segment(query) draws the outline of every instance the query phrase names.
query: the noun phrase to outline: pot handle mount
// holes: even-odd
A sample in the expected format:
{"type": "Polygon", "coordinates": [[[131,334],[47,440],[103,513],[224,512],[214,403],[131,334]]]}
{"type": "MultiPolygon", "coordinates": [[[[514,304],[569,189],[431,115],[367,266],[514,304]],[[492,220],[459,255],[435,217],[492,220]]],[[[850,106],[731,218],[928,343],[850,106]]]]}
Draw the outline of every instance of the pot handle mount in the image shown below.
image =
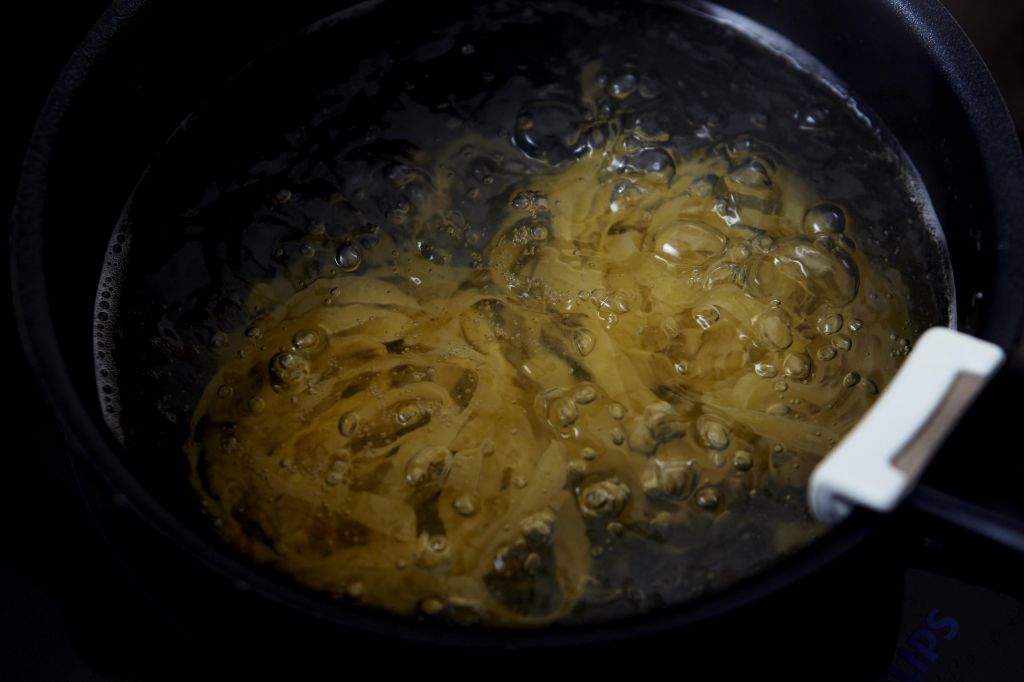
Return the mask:
{"type": "Polygon", "coordinates": [[[1004,361],[1006,356],[999,346],[947,328],[931,328],[923,334],[892,381],[869,411],[816,468],[811,477],[808,493],[811,511],[820,520],[833,525],[846,518],[857,505],[879,512],[890,512],[909,495],[946,437],[1004,361]]]}

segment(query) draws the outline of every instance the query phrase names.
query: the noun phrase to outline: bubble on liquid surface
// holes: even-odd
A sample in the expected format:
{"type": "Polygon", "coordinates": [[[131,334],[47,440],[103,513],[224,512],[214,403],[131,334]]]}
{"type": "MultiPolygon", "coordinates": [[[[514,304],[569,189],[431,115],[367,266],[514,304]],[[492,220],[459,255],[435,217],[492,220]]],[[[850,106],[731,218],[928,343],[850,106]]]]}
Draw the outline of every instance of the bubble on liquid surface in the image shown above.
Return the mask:
{"type": "Polygon", "coordinates": [[[296,332],[292,339],[292,345],[295,350],[315,350],[321,346],[323,340],[321,334],[315,330],[307,330],[309,329],[296,332]]]}
{"type": "Polygon", "coordinates": [[[820,300],[833,305],[841,306],[851,302],[858,292],[860,281],[858,268],[854,261],[840,249],[823,244],[805,237],[793,237],[777,241],[767,254],[758,261],[747,281],[747,290],[754,296],[763,300],[781,297],[798,302],[803,306],[814,300],[820,300]]]}
{"type": "Polygon", "coordinates": [[[353,272],[359,269],[363,259],[361,251],[357,245],[349,243],[339,247],[336,253],[335,261],[339,268],[346,272],[353,272]]]}
{"type": "Polygon", "coordinates": [[[812,365],[810,357],[805,353],[800,352],[798,353],[791,353],[786,356],[783,367],[785,376],[789,378],[800,380],[805,380],[811,375],[812,365]]]}
{"type": "Polygon", "coordinates": [[[401,426],[412,426],[422,421],[425,415],[424,409],[415,401],[409,401],[397,406],[394,413],[397,423],[401,426]]]}
{"type": "Polygon", "coordinates": [[[549,401],[547,412],[548,422],[554,427],[558,429],[563,429],[572,426],[577,420],[579,416],[579,411],[576,402],[570,396],[562,396],[549,401]]]}
{"type": "Polygon", "coordinates": [[[721,499],[721,493],[715,486],[706,486],[699,491],[696,498],[697,507],[707,510],[713,510],[719,506],[721,499]]]}
{"type": "Polygon", "coordinates": [[[753,465],[753,457],[752,453],[746,450],[739,450],[734,454],[733,465],[737,471],[745,472],[751,469],[753,465]]]}
{"type": "Polygon", "coordinates": [[[512,142],[518,149],[531,158],[553,166],[559,165],[576,158],[585,152],[587,148],[580,135],[584,119],[582,112],[575,106],[567,102],[549,100],[532,102],[522,109],[517,117],[512,142]]]}
{"type": "Polygon", "coordinates": [[[357,413],[351,412],[342,416],[339,421],[339,431],[341,435],[347,438],[350,438],[355,435],[361,423],[361,419],[357,413]]]}
{"type": "Polygon", "coordinates": [[[616,478],[612,478],[597,482],[582,489],[578,495],[579,506],[583,514],[588,517],[616,517],[621,514],[630,500],[630,492],[626,484],[616,478]]]}
{"type": "Polygon", "coordinates": [[[698,429],[702,442],[708,447],[715,450],[722,450],[729,446],[730,440],[730,432],[728,427],[723,423],[717,419],[704,415],[698,421],[698,429]]]}
{"type": "Polygon", "coordinates": [[[635,451],[647,454],[653,453],[661,443],[665,443],[681,438],[686,432],[687,425],[678,412],[670,403],[663,401],[657,401],[645,407],[643,416],[634,419],[628,440],[629,447],[635,451]]]}
{"type": "Polygon", "coordinates": [[[775,214],[780,208],[780,193],[772,178],[768,163],[760,159],[750,159],[742,163],[718,179],[713,191],[716,200],[722,207],[719,213],[727,223],[734,223],[745,219],[748,214],[775,214]]]}
{"type": "Polygon", "coordinates": [[[639,80],[636,76],[630,73],[625,73],[611,80],[606,87],[608,94],[619,99],[623,99],[632,94],[636,90],[639,80]]]}
{"type": "Polygon", "coordinates": [[[707,224],[696,221],[681,221],[668,224],[660,228],[650,236],[645,246],[658,260],[670,266],[685,265],[694,266],[704,264],[724,251],[726,239],[722,234],[707,224]]]}
{"type": "Polygon", "coordinates": [[[819,204],[806,212],[803,223],[804,231],[812,235],[825,234],[838,234],[844,231],[846,224],[845,214],[841,208],[832,204],[819,204]]]}
{"type": "Polygon", "coordinates": [[[274,390],[280,392],[293,388],[300,384],[310,375],[310,363],[304,355],[293,351],[284,351],[274,355],[270,362],[269,372],[271,385],[274,390]]]}
{"type": "Polygon", "coordinates": [[[577,352],[582,356],[587,356],[592,352],[596,344],[596,340],[594,334],[588,330],[584,329],[580,329],[572,332],[572,341],[577,352]]]}
{"type": "Polygon", "coordinates": [[[452,455],[448,449],[440,446],[430,446],[420,450],[410,458],[406,465],[405,472],[405,480],[410,486],[421,487],[442,482],[447,476],[450,470],[452,455]]]}
{"type": "MultiPolygon", "coordinates": [[[[772,308],[757,315],[752,321],[758,344],[770,351],[782,351],[792,346],[793,338],[790,318],[783,310],[772,308]]],[[[767,370],[757,372],[761,376],[775,376],[767,370]]]]}
{"type": "Polygon", "coordinates": [[[851,350],[853,346],[852,339],[848,336],[844,334],[839,334],[832,339],[832,346],[839,351],[843,352],[847,352],[851,350]]]}
{"type": "Polygon", "coordinates": [[[710,306],[694,311],[694,321],[704,330],[710,329],[720,318],[720,312],[718,308],[714,306],[710,306]]]}
{"type": "Polygon", "coordinates": [[[801,130],[810,131],[815,131],[823,128],[826,124],[829,114],[826,108],[819,106],[811,106],[799,111],[794,116],[798,125],[801,130]]]}
{"type": "Polygon", "coordinates": [[[671,183],[676,174],[676,166],[670,155],[661,148],[646,148],[625,158],[624,163],[624,169],[628,172],[636,173],[648,177],[657,178],[666,183],[671,183]]]}
{"type": "Polygon", "coordinates": [[[843,326],[843,318],[841,314],[833,313],[819,318],[817,326],[818,331],[824,335],[832,335],[842,330],[843,326]]]}
{"type": "Polygon", "coordinates": [[[590,404],[599,397],[597,391],[593,386],[587,385],[578,387],[574,392],[573,398],[577,404],[583,405],[590,404]]]}

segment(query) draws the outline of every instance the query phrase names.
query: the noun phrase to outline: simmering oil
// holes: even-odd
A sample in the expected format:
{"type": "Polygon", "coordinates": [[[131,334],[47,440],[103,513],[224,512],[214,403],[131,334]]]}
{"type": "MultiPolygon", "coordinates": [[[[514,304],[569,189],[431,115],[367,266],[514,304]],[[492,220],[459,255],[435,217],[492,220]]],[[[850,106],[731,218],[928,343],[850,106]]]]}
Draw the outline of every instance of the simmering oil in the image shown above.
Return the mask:
{"type": "MultiPolygon", "coordinates": [[[[155,410],[186,446],[191,483],[219,534],[245,554],[344,600],[451,622],[509,626],[610,617],[685,601],[757,571],[823,533],[806,512],[808,474],[884,389],[921,327],[941,320],[948,281],[929,264],[945,263],[907,169],[879,126],[835,90],[712,17],[659,5],[586,9],[568,3],[540,10],[514,4],[476,8],[437,39],[356,63],[328,84],[302,82],[301,97],[249,142],[228,135],[225,155],[202,170],[191,205],[163,202],[166,180],[196,168],[193,153],[226,120],[212,104],[185,127],[141,185],[111,246],[110,283],[98,298],[98,353],[113,427],[129,445],[140,437],[132,415],[155,410]],[[581,32],[591,40],[569,44],[560,61],[499,62],[493,50],[527,36],[566,40],[581,32]],[[129,380],[126,340],[149,336],[149,371],[129,380]],[[160,390],[157,409],[124,404],[129,381],[143,394],[160,390]],[[133,267],[174,244],[161,273],[133,267]],[[171,283],[186,270],[201,281],[171,283]],[[158,289],[159,307],[141,300],[158,289]]],[[[323,48],[373,12],[316,26],[301,40],[323,48]]]]}

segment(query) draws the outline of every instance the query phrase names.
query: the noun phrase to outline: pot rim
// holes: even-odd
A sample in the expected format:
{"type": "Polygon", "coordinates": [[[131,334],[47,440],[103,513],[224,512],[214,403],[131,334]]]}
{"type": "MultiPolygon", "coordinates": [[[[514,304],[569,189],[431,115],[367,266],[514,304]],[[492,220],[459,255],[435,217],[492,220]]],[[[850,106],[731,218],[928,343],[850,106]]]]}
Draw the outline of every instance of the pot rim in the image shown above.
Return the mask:
{"type": "MultiPolygon", "coordinates": [[[[858,545],[873,532],[878,520],[868,513],[859,513],[808,547],[723,591],[694,601],[629,618],[569,627],[557,625],[535,630],[468,630],[430,624],[381,612],[342,606],[286,579],[267,576],[225,544],[207,541],[163,506],[122,463],[118,448],[91,417],[74,385],[60,350],[50,309],[44,265],[43,229],[49,196],[49,164],[65,130],[74,101],[87,89],[91,74],[113,50],[112,43],[122,31],[129,30],[149,5],[145,0],[117,0],[104,12],[66,65],[47,100],[29,143],[15,202],[11,243],[11,276],[19,331],[28,361],[70,444],[84,454],[118,501],[169,542],[215,573],[232,579],[239,589],[249,589],[280,605],[326,622],[404,639],[456,645],[480,645],[510,648],[592,643],[663,631],[722,615],[792,585],[858,545]]],[[[950,15],[934,0],[889,0],[900,20],[921,39],[967,110],[992,189],[994,216],[1003,223],[1024,214],[1024,187],[1020,148],[1008,114],[984,63],[950,15]]],[[[989,305],[1015,313],[986,326],[984,335],[1008,349],[1015,347],[1021,333],[1024,299],[1001,279],[989,305]]],[[[1024,247],[1020,237],[1012,244],[1000,243],[997,253],[1017,255],[1024,247]]]]}

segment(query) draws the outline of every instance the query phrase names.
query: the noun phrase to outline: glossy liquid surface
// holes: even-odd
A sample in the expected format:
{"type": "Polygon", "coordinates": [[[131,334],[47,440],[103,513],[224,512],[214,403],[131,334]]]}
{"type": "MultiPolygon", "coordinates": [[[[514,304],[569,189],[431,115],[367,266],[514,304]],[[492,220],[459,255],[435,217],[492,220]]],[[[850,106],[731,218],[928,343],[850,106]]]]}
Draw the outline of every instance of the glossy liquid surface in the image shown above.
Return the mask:
{"type": "MultiPolygon", "coordinates": [[[[161,290],[161,313],[119,288],[120,337],[99,335],[111,347],[156,328],[153,376],[136,380],[143,394],[162,388],[161,414],[186,444],[193,485],[220,535],[243,552],[314,588],[371,606],[462,623],[513,626],[605,618],[686,601],[757,571],[823,532],[808,516],[803,495],[810,470],[884,389],[920,327],[941,320],[941,269],[923,286],[927,260],[943,260],[895,152],[850,102],[723,25],[695,14],[655,6],[599,12],[565,4],[548,10],[487,8],[401,59],[367,58],[337,83],[294,86],[308,97],[224,144],[263,157],[247,166],[227,152],[203,169],[200,201],[158,218],[152,200],[239,105],[210,106],[181,131],[140,189],[115,240],[136,257],[110,260],[139,291],[161,290]],[[566,51],[562,62],[499,63],[488,47],[546,30],[567,40],[578,31],[596,40],[566,51]],[[203,286],[168,293],[172,272],[143,273],[138,262],[179,238],[169,263],[189,272],[202,262],[203,286]],[[894,269],[892,257],[909,243],[927,246],[894,269]],[[656,23],[667,46],[643,39],[656,23]]],[[[278,64],[324,51],[371,14],[313,29],[296,57],[278,55],[278,64]]],[[[124,404],[111,423],[130,444],[140,434],[124,404]]],[[[252,82],[280,67],[255,65],[252,82]]],[[[107,366],[125,376],[125,353],[107,366]]]]}

